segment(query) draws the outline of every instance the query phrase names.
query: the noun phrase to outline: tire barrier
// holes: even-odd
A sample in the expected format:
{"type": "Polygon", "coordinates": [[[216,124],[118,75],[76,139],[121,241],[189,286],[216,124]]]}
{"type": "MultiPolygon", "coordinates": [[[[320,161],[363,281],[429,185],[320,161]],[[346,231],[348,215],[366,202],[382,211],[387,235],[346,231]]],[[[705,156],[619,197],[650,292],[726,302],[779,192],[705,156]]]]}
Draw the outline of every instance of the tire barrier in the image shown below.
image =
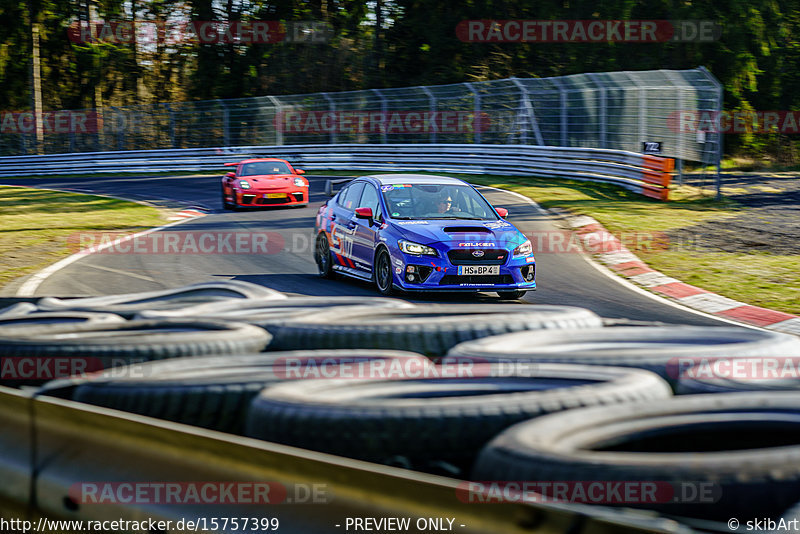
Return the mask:
{"type": "Polygon", "coordinates": [[[0,328],[1,381],[16,384],[40,384],[58,376],[65,369],[71,374],[82,373],[144,361],[189,356],[216,354],[237,354],[259,352],[270,342],[270,335],[263,329],[244,323],[182,319],[115,322],[96,324],[72,324],[13,327],[0,328]]]}
{"type": "Polygon", "coordinates": [[[653,509],[666,514],[721,521],[734,517],[775,517],[795,503],[800,492],[800,394],[785,393],[745,393],[689,396],[645,402],[572,410],[515,425],[496,437],[481,451],[470,478],[476,481],[524,481],[540,489],[547,487],[541,483],[591,481],[637,485],[638,490],[645,483],[652,484],[646,498],[642,492],[632,499],[610,500],[606,505],[653,509]]]}
{"type": "Polygon", "coordinates": [[[250,401],[264,388],[277,382],[302,379],[325,378],[365,373],[369,379],[386,372],[389,377],[395,369],[425,372],[425,368],[432,365],[426,357],[417,354],[399,351],[361,350],[329,350],[325,351],[299,351],[277,352],[248,355],[218,355],[153,361],[121,368],[116,368],[84,377],[56,380],[45,385],[40,393],[186,424],[237,434],[243,433],[245,415],[250,401]]]}
{"type": "Polygon", "coordinates": [[[276,332],[277,343],[270,348],[285,350],[292,349],[373,348],[408,350],[432,356],[442,356],[453,346],[464,341],[521,330],[576,329],[602,326],[602,319],[591,311],[576,307],[518,304],[487,304],[474,311],[459,305],[444,304],[422,308],[418,307],[409,310],[377,309],[352,313],[322,312],[304,321],[293,321],[282,326],[276,332]]]}
{"type": "Polygon", "coordinates": [[[625,326],[563,331],[554,329],[543,332],[520,332],[474,340],[457,345],[450,350],[444,360],[501,361],[553,362],[634,367],[650,370],[674,383],[694,365],[721,359],[772,357],[800,357],[800,337],[770,331],[733,327],[699,327],[670,325],[657,327],[641,326],[625,326]]]}
{"type": "Polygon", "coordinates": [[[490,365],[473,366],[468,373],[440,371],[431,378],[391,380],[357,380],[293,381],[267,388],[253,400],[247,420],[247,435],[289,445],[387,464],[400,464],[423,470],[448,469],[454,474],[459,474],[469,467],[482,446],[501,430],[515,423],[544,414],[580,406],[601,405],[645,399],[663,399],[672,395],[669,386],[657,375],[641,370],[556,364],[542,364],[535,373],[517,372],[501,377],[494,376],[490,365]]]}
{"type": "Polygon", "coordinates": [[[6,331],[12,332],[27,328],[41,328],[51,325],[55,328],[73,325],[98,325],[117,324],[125,322],[124,318],[116,314],[110,313],[73,311],[41,312],[34,311],[21,314],[0,315],[0,335],[6,331]]]}
{"type": "Polygon", "coordinates": [[[709,362],[743,362],[785,359],[800,362],[800,340],[794,336],[747,328],[706,328],[604,319],[582,308],[519,304],[488,304],[473,308],[451,304],[418,306],[399,299],[350,297],[289,297],[246,282],[211,282],[173,290],[80,299],[40,299],[37,305],[19,304],[0,311],[0,380],[9,385],[42,385],[42,377],[8,376],[9,362],[92,361],[98,365],[75,370],[74,377],[48,381],[36,394],[62,398],[161,419],[374,462],[471,479],[463,484],[479,485],[486,481],[653,483],[674,493],[658,501],[594,503],[650,509],[665,515],[715,521],[734,515],[776,517],[800,499],[799,432],[800,393],[766,391],[796,386],[785,381],[698,378],[698,369],[709,362]],[[694,489],[708,486],[713,502],[674,501],[686,481],[694,489]],[[720,394],[671,398],[670,382],[679,392],[714,391],[720,394]],[[723,394],[732,389],[763,391],[723,394]]]}
{"type": "Polygon", "coordinates": [[[48,297],[40,299],[36,306],[39,310],[50,311],[76,310],[115,313],[130,319],[142,310],[164,310],[180,308],[190,305],[208,302],[217,302],[229,299],[251,299],[255,298],[274,299],[284,299],[284,295],[274,290],[256,284],[240,281],[229,280],[199,283],[175,289],[95,297],[68,299],[48,297]]]}
{"type": "Polygon", "coordinates": [[[320,313],[343,315],[362,313],[370,314],[376,309],[386,309],[417,308],[412,304],[404,300],[378,297],[367,298],[361,297],[334,296],[330,297],[293,297],[282,299],[251,299],[209,303],[172,310],[143,311],[138,314],[138,318],[186,317],[203,318],[217,320],[230,320],[244,322],[264,328],[272,334],[273,338],[269,350],[279,350],[283,347],[292,347],[292,340],[284,340],[280,327],[291,322],[301,322],[320,313]]]}
{"type": "Polygon", "coordinates": [[[35,304],[28,302],[18,302],[20,303],[13,304],[7,307],[0,309],[0,319],[23,315],[30,313],[37,310],[37,308],[35,304]]]}

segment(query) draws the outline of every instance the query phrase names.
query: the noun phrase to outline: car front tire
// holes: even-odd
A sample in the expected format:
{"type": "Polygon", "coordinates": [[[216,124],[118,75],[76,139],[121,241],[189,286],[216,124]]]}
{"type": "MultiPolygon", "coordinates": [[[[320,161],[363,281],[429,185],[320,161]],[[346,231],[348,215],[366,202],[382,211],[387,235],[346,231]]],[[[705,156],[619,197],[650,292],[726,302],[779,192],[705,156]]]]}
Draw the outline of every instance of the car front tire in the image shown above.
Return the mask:
{"type": "Polygon", "coordinates": [[[373,277],[377,288],[380,293],[385,296],[395,295],[397,292],[393,286],[392,268],[390,255],[386,249],[382,249],[378,254],[375,261],[373,277]]]}
{"type": "Polygon", "coordinates": [[[324,233],[320,233],[317,238],[315,248],[315,259],[318,269],[318,274],[323,278],[330,279],[334,277],[333,265],[330,250],[329,242],[327,237],[324,233]]]}
{"type": "Polygon", "coordinates": [[[226,198],[224,186],[222,186],[221,191],[221,198],[222,206],[224,210],[233,210],[235,206],[228,202],[226,198]]]}

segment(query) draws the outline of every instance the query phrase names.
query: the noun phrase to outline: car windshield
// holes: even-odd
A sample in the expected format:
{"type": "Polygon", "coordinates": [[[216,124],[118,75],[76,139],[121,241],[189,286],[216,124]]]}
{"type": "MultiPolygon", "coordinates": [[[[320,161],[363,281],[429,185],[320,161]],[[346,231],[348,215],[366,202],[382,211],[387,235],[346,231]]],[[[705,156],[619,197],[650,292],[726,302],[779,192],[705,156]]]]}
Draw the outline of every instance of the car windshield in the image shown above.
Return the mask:
{"type": "Polygon", "coordinates": [[[256,162],[244,164],[239,175],[243,176],[270,175],[291,174],[291,171],[286,163],[281,161],[270,161],[266,162],[256,162]]]}
{"type": "Polygon", "coordinates": [[[381,191],[390,217],[397,219],[456,219],[479,220],[498,220],[497,216],[487,201],[471,187],[467,185],[449,184],[394,184],[381,186],[381,191]]]}

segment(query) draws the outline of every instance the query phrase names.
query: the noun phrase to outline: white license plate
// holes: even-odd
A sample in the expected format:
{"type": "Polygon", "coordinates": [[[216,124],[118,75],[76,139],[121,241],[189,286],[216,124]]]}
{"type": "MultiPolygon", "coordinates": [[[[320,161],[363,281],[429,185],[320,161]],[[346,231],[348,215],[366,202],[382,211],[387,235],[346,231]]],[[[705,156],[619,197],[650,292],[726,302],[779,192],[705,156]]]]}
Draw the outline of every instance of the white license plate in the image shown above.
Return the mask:
{"type": "Polygon", "coordinates": [[[476,275],[500,275],[500,265],[494,266],[468,265],[463,265],[458,267],[458,275],[467,275],[471,276],[476,275]]]}

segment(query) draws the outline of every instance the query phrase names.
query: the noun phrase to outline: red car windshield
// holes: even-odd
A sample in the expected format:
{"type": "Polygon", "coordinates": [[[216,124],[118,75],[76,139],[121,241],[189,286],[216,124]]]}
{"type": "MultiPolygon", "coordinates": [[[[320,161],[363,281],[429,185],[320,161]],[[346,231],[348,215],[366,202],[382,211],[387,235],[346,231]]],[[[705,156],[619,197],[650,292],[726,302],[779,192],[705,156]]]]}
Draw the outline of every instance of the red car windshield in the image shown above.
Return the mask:
{"type": "Polygon", "coordinates": [[[273,175],[288,174],[293,174],[289,167],[285,162],[277,161],[270,161],[268,162],[256,162],[244,164],[241,168],[239,176],[273,175]]]}

